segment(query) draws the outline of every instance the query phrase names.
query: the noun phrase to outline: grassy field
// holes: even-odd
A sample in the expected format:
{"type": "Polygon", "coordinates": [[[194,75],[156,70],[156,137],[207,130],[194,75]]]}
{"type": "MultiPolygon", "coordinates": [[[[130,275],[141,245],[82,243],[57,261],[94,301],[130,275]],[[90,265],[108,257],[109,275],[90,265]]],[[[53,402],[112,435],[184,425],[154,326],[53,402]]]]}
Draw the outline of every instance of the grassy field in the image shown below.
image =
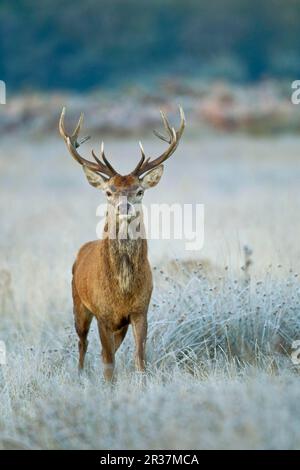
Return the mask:
{"type": "MultiPolygon", "coordinates": [[[[0,448],[94,449],[98,448],[213,449],[293,449],[300,448],[299,366],[293,364],[290,357],[292,341],[300,338],[300,294],[298,273],[300,269],[299,216],[300,138],[289,136],[257,139],[241,136],[186,137],[177,152],[167,164],[161,184],[146,195],[144,203],[158,202],[203,203],[205,207],[205,244],[201,252],[185,252],[183,241],[153,241],[149,243],[150,258],[154,267],[155,286],[149,312],[148,359],[149,363],[146,378],[134,373],[132,334],[128,335],[117,356],[117,379],[113,386],[103,383],[96,323],[92,327],[85,375],[79,378],[77,372],[77,340],[73,326],[70,283],[72,262],[81,243],[95,238],[96,207],[103,198],[86,183],[83,172],[71,159],[59,139],[30,140],[23,136],[2,140],[0,154],[0,340],[5,341],[7,349],[7,364],[0,367],[0,448]],[[252,262],[246,270],[241,269],[247,260],[252,262]]],[[[111,138],[106,141],[107,154],[124,174],[132,169],[138,157],[138,146],[135,140],[115,140],[111,138]]],[[[162,147],[146,137],[144,149],[154,154],[162,147]]]]}

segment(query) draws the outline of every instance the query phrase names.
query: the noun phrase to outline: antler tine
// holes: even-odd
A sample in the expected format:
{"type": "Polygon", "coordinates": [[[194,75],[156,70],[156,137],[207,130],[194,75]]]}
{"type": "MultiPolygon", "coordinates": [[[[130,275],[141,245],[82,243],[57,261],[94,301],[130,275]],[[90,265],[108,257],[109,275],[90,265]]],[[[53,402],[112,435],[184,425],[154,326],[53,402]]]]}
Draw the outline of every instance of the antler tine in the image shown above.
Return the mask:
{"type": "Polygon", "coordinates": [[[177,134],[177,138],[180,138],[183,133],[185,127],[186,121],[184,111],[182,107],[180,106],[179,105],[180,119],[181,117],[180,127],[176,134],[177,134]]]}
{"type": "Polygon", "coordinates": [[[168,143],[170,143],[170,139],[168,138],[167,138],[158,132],[159,131],[153,130],[154,135],[158,137],[160,139],[168,143]]]}
{"type": "Polygon", "coordinates": [[[139,144],[142,155],[142,159],[140,160],[144,161],[145,159],[145,152],[142,144],[140,140],[139,143],[139,144]]]}
{"type": "Polygon", "coordinates": [[[83,122],[83,113],[81,113],[79,120],[74,131],[71,136],[68,136],[68,135],[65,129],[64,122],[66,107],[63,107],[61,115],[59,121],[59,128],[60,134],[64,139],[66,142],[67,137],[71,137],[69,138],[74,141],[74,144],[76,148],[86,141],[91,137],[87,136],[81,139],[79,142],[77,141],[81,126],[83,122]]]}
{"type": "Polygon", "coordinates": [[[84,158],[78,153],[77,148],[84,142],[90,138],[86,137],[78,141],[79,134],[83,121],[83,114],[81,114],[79,120],[73,133],[70,136],[66,131],[64,121],[66,109],[64,106],[59,120],[59,130],[60,134],[63,138],[72,157],[79,163],[88,167],[93,171],[98,173],[102,173],[110,177],[114,176],[117,173],[109,163],[102,152],[102,156],[104,163],[102,163],[92,151],[92,154],[96,161],[96,163],[89,161],[84,158]]]}
{"type": "Polygon", "coordinates": [[[163,121],[164,126],[166,130],[170,136],[170,140],[172,137],[172,129],[164,112],[161,109],[160,113],[163,121]]]}
{"type": "Polygon", "coordinates": [[[141,167],[145,160],[145,154],[142,143],[140,142],[142,141],[139,141],[140,151],[141,149],[142,156],[137,165],[133,171],[132,174],[136,174],[141,167]]]}
{"type": "Polygon", "coordinates": [[[172,129],[169,123],[165,114],[161,109],[160,112],[162,118],[163,124],[169,136],[170,137],[166,137],[157,131],[155,129],[153,132],[158,138],[170,144],[172,139],[172,129]]]}
{"type": "Polygon", "coordinates": [[[76,127],[72,135],[73,138],[77,141],[81,126],[83,122],[83,113],[81,113],[81,114],[76,127]]]}
{"type": "Polygon", "coordinates": [[[66,108],[64,107],[63,106],[59,121],[59,131],[61,136],[65,139],[66,137],[66,133],[64,125],[64,119],[66,108]]]}
{"type": "Polygon", "coordinates": [[[99,165],[103,165],[103,164],[100,160],[100,158],[99,160],[97,156],[94,151],[93,149],[92,151],[92,155],[95,160],[99,165]]]}
{"type": "Polygon", "coordinates": [[[183,133],[185,126],[185,118],[183,110],[180,106],[179,109],[181,119],[179,128],[177,132],[173,127],[171,127],[165,115],[161,110],[161,114],[164,126],[170,137],[168,139],[164,136],[156,131],[154,131],[154,134],[161,139],[169,143],[168,149],[161,155],[157,158],[152,161],[151,162],[149,157],[146,161],[145,158],[145,154],[142,146],[140,142],[140,145],[142,153],[142,157],[132,174],[139,176],[148,171],[160,165],[172,155],[176,149],[179,143],[181,137],[183,133]]]}
{"type": "MultiPolygon", "coordinates": [[[[101,143],[100,157],[103,161],[106,167],[110,170],[112,176],[117,174],[117,171],[114,169],[105,156],[104,149],[104,142],[101,143]]],[[[103,164],[99,158],[98,160],[98,158],[93,150],[92,149],[92,154],[94,158],[98,164],[103,166],[103,164]]]]}
{"type": "Polygon", "coordinates": [[[101,147],[101,156],[103,160],[106,165],[111,171],[113,174],[117,174],[117,172],[110,163],[107,159],[104,152],[104,142],[102,142],[101,147]]]}
{"type": "Polygon", "coordinates": [[[79,134],[83,121],[83,113],[81,113],[79,120],[75,129],[71,137],[74,139],[74,144],[76,148],[77,148],[85,142],[90,139],[90,136],[88,136],[81,138],[78,142],[78,138],[79,134]]]}

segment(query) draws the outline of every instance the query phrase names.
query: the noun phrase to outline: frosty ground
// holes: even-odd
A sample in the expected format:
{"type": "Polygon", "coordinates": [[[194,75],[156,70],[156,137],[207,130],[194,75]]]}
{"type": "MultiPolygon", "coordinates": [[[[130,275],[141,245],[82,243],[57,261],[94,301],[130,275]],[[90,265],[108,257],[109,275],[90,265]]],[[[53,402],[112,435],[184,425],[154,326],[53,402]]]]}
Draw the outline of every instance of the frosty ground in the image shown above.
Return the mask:
{"type": "MultiPolygon", "coordinates": [[[[153,267],[155,286],[149,312],[148,367],[146,377],[134,372],[132,334],[128,335],[117,357],[117,376],[113,387],[103,383],[96,324],[92,327],[85,375],[79,378],[77,372],[77,340],[73,326],[70,284],[72,263],[80,244],[95,238],[97,219],[94,211],[103,197],[86,183],[82,170],[71,159],[59,139],[5,138],[1,144],[0,157],[1,224],[0,241],[0,340],[6,342],[8,364],[0,366],[0,448],[124,449],[129,448],[181,449],[252,448],[300,448],[299,366],[291,361],[292,342],[300,338],[300,296],[298,272],[300,268],[299,219],[299,137],[250,138],[241,136],[188,136],[165,167],[165,173],[159,186],[146,195],[145,204],[156,202],[203,203],[205,207],[205,244],[200,252],[185,252],[182,241],[149,241],[149,253],[153,267]],[[250,267],[245,271],[245,244],[252,250],[250,267]]],[[[139,155],[137,142],[131,139],[119,140],[108,138],[105,148],[113,163],[124,173],[133,168],[139,155]]],[[[144,148],[154,154],[162,149],[159,145],[146,136],[144,148]]]]}

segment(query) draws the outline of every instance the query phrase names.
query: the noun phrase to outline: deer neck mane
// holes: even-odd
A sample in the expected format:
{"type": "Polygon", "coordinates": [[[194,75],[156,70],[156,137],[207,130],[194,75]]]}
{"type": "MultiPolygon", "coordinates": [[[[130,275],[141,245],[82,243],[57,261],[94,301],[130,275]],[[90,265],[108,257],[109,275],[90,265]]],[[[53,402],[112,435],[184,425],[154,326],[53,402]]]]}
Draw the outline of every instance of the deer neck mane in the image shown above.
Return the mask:
{"type": "Polygon", "coordinates": [[[134,289],[134,284],[137,276],[141,271],[146,256],[147,258],[147,240],[140,238],[133,239],[129,238],[122,239],[118,238],[119,233],[117,228],[116,238],[106,238],[106,242],[108,246],[108,254],[109,258],[108,260],[110,268],[117,280],[121,291],[128,294],[134,289]]]}
{"type": "Polygon", "coordinates": [[[133,240],[117,240],[109,240],[109,248],[110,264],[116,276],[120,288],[123,293],[130,293],[134,286],[134,282],[141,269],[144,256],[144,248],[146,241],[141,239],[133,240]]]}

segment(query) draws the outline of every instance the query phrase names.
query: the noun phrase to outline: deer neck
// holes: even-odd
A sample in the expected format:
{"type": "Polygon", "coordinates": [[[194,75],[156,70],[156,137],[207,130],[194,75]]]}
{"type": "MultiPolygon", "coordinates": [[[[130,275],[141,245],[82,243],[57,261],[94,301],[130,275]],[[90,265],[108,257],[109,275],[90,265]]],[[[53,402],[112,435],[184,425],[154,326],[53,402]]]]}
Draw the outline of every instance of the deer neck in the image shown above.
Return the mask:
{"type": "MultiPolygon", "coordinates": [[[[147,242],[145,238],[133,236],[133,233],[128,229],[126,234],[126,226],[121,224],[116,224],[116,237],[114,238],[106,237],[106,241],[108,250],[108,260],[111,270],[114,274],[118,282],[121,292],[129,294],[134,289],[135,281],[138,274],[140,274],[143,267],[144,261],[147,256],[147,242]]],[[[139,228],[144,234],[144,225],[141,219],[139,228]]]]}

